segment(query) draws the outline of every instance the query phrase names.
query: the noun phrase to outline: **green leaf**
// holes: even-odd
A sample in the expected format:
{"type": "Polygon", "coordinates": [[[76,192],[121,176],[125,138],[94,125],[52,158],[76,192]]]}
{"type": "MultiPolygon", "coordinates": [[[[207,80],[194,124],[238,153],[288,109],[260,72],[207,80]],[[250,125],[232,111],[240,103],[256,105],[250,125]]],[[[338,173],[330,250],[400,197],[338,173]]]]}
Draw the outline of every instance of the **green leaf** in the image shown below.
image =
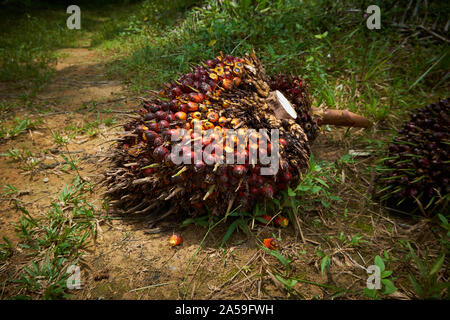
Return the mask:
{"type": "Polygon", "coordinates": [[[418,296],[422,298],[424,295],[424,288],[418,283],[414,277],[410,274],[409,277],[409,279],[414,289],[418,296]]]}
{"type": "Polygon", "coordinates": [[[384,262],[380,256],[378,255],[377,255],[374,260],[375,265],[376,265],[380,268],[380,272],[383,272],[385,270],[385,266],[384,262]]]}
{"type": "Polygon", "coordinates": [[[276,274],[275,276],[280,282],[284,284],[287,290],[291,290],[294,285],[298,282],[296,279],[289,279],[287,280],[280,276],[281,275],[276,274]]]}
{"type": "Polygon", "coordinates": [[[430,271],[430,276],[434,274],[440,270],[444,262],[445,258],[445,254],[442,254],[436,261],[432,267],[430,271]]]}
{"type": "Polygon", "coordinates": [[[448,224],[448,221],[444,215],[440,214],[438,214],[439,219],[441,220],[444,226],[448,226],[449,222],[448,224]]]}
{"type": "Polygon", "coordinates": [[[288,274],[289,271],[291,260],[288,259],[282,255],[279,251],[275,250],[271,250],[265,247],[262,247],[263,249],[264,250],[273,256],[277,259],[283,264],[288,274]]]}
{"type": "Polygon", "coordinates": [[[224,247],[223,246],[229,238],[233,233],[235,230],[237,226],[240,221],[240,219],[236,219],[233,223],[231,223],[228,229],[223,238],[221,243],[220,248],[224,247]]]}
{"type": "Polygon", "coordinates": [[[323,276],[324,273],[326,268],[329,266],[330,262],[330,257],[327,255],[326,255],[322,258],[321,263],[321,272],[323,276]]]}
{"type": "Polygon", "coordinates": [[[363,291],[364,294],[368,297],[372,299],[378,299],[378,293],[376,289],[372,289],[364,288],[363,291]]]}
{"type": "Polygon", "coordinates": [[[392,271],[388,270],[384,270],[386,271],[381,272],[381,278],[385,278],[389,277],[392,273],[392,271]]]}
{"type": "Polygon", "coordinates": [[[315,180],[323,185],[328,188],[329,188],[329,185],[323,180],[319,178],[315,178],[315,180]]]}
{"type": "Polygon", "coordinates": [[[383,294],[389,295],[395,292],[397,289],[391,280],[387,279],[382,279],[381,281],[384,286],[383,294]]]}
{"type": "Polygon", "coordinates": [[[291,197],[295,197],[296,195],[296,194],[289,186],[288,189],[288,195],[291,197]]]}

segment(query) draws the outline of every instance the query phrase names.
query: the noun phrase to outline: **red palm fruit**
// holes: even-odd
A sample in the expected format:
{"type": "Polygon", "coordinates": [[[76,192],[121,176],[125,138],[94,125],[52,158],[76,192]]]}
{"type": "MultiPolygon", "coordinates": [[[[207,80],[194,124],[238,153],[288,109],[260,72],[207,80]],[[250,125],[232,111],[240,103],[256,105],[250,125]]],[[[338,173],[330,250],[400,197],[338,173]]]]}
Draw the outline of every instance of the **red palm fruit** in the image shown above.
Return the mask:
{"type": "Polygon", "coordinates": [[[155,131],[147,130],[143,133],[143,138],[145,141],[149,141],[149,142],[153,143],[154,140],[159,137],[157,133],[155,131]]]}
{"type": "Polygon", "coordinates": [[[154,139],[153,144],[155,146],[159,146],[163,144],[163,140],[159,137],[158,137],[154,139]]]}
{"type": "Polygon", "coordinates": [[[203,161],[199,161],[194,164],[194,169],[197,173],[202,172],[205,170],[206,166],[206,165],[203,161]]]}
{"type": "Polygon", "coordinates": [[[215,63],[216,64],[214,60],[207,60],[205,63],[208,68],[212,68],[215,67],[215,63]]]}
{"type": "Polygon", "coordinates": [[[204,104],[199,104],[199,111],[202,112],[206,112],[208,111],[208,107],[204,104]]]}
{"type": "Polygon", "coordinates": [[[149,112],[150,113],[146,113],[144,116],[144,121],[148,121],[152,120],[156,117],[155,113],[149,112]]]}
{"type": "Polygon", "coordinates": [[[166,133],[170,136],[172,141],[179,141],[181,134],[180,129],[171,129],[166,133]]]}
{"type": "Polygon", "coordinates": [[[254,186],[258,183],[257,182],[258,175],[254,173],[252,173],[248,179],[248,183],[253,186],[254,186]]]}
{"type": "Polygon", "coordinates": [[[232,81],[234,86],[239,86],[241,82],[241,78],[238,77],[234,77],[232,81]]]}
{"type": "Polygon", "coordinates": [[[175,113],[170,112],[170,113],[167,114],[167,116],[166,120],[169,122],[171,122],[175,120],[175,113]]]}
{"type": "Polygon", "coordinates": [[[255,187],[251,187],[250,186],[249,191],[252,196],[256,196],[255,197],[260,195],[259,189],[255,187]]]}
{"type": "Polygon", "coordinates": [[[156,158],[161,161],[162,160],[163,160],[166,155],[167,154],[169,153],[168,149],[162,146],[159,146],[154,149],[153,154],[155,157],[156,158]]]}
{"type": "Polygon", "coordinates": [[[286,171],[287,172],[283,172],[281,176],[281,179],[282,181],[287,183],[292,180],[292,174],[290,172],[286,171]]]}
{"type": "Polygon", "coordinates": [[[177,112],[179,108],[178,107],[178,100],[174,99],[169,103],[170,109],[171,111],[176,112],[177,112]]]}
{"type": "Polygon", "coordinates": [[[170,237],[169,242],[172,247],[174,247],[180,245],[182,242],[182,237],[178,234],[174,234],[170,237]]]}
{"type": "Polygon", "coordinates": [[[260,217],[266,221],[265,223],[260,222],[261,224],[268,225],[272,220],[271,216],[267,215],[269,214],[265,214],[260,217]]]}
{"type": "Polygon", "coordinates": [[[182,112],[185,112],[186,113],[190,111],[189,108],[188,104],[184,104],[186,103],[182,104],[179,106],[179,110],[182,112]]]}
{"type": "Polygon", "coordinates": [[[251,172],[257,175],[261,174],[260,173],[260,165],[255,165],[255,166],[251,168],[251,172]]]}
{"type": "Polygon", "coordinates": [[[210,111],[209,113],[208,111],[207,117],[208,121],[212,122],[213,123],[217,122],[219,118],[218,114],[216,112],[212,111],[210,111]]]}
{"type": "Polygon", "coordinates": [[[274,218],[274,222],[277,227],[282,227],[284,228],[288,226],[289,222],[290,221],[286,218],[282,216],[279,215],[274,218]]]}
{"type": "Polygon", "coordinates": [[[184,112],[180,111],[176,113],[175,114],[175,118],[176,120],[185,121],[187,117],[187,114],[184,112]]]}
{"type": "Polygon", "coordinates": [[[147,168],[143,170],[143,174],[146,176],[149,176],[156,172],[156,169],[154,168],[147,168]]]}
{"type": "Polygon", "coordinates": [[[169,108],[169,103],[165,101],[164,100],[161,104],[161,110],[165,111],[169,111],[170,107],[169,108]]]}
{"type": "Polygon", "coordinates": [[[270,184],[268,184],[262,188],[261,191],[263,196],[269,198],[273,198],[273,196],[275,192],[273,186],[270,184]]]}
{"type": "Polygon", "coordinates": [[[212,90],[211,86],[207,83],[203,82],[200,85],[200,90],[201,90],[206,93],[212,90]]]}
{"type": "Polygon", "coordinates": [[[235,167],[234,165],[233,172],[234,176],[238,177],[239,178],[244,176],[247,170],[245,166],[243,165],[236,165],[235,167]]]}
{"type": "Polygon", "coordinates": [[[149,129],[155,131],[155,132],[159,132],[159,127],[157,123],[156,122],[152,122],[148,124],[147,124],[149,129]]]}
{"type": "Polygon", "coordinates": [[[228,100],[223,100],[222,103],[223,108],[226,109],[230,107],[230,101],[228,100]]]}
{"type": "Polygon", "coordinates": [[[269,249],[272,250],[278,250],[279,248],[279,244],[277,240],[273,238],[268,238],[264,239],[264,246],[269,249]]]}
{"type": "Polygon", "coordinates": [[[161,120],[166,119],[166,112],[160,110],[155,113],[155,114],[158,120],[161,120]]]}
{"type": "Polygon", "coordinates": [[[156,112],[160,111],[160,106],[159,106],[155,104],[154,104],[150,107],[150,111],[154,113],[156,113],[156,112]]]}
{"type": "Polygon", "coordinates": [[[205,162],[209,165],[215,165],[216,161],[217,163],[218,157],[214,154],[208,154],[205,159],[205,162]]]}

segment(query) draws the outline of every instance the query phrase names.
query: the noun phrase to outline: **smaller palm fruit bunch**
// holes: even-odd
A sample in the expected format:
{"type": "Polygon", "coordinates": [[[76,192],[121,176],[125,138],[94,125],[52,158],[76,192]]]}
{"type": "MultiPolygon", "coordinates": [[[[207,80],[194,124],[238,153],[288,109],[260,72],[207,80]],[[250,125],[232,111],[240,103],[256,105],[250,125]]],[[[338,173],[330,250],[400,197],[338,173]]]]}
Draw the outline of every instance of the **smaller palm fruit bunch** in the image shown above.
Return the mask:
{"type": "Polygon", "coordinates": [[[411,214],[420,213],[426,216],[430,216],[438,212],[449,213],[450,186],[449,182],[450,170],[449,160],[450,148],[450,102],[448,98],[414,111],[411,115],[409,120],[393,139],[388,149],[388,157],[383,161],[386,167],[383,176],[379,178],[381,187],[379,191],[382,200],[386,202],[388,207],[394,207],[411,214]]]}
{"type": "Polygon", "coordinates": [[[319,126],[317,122],[313,117],[313,113],[312,113],[308,87],[306,81],[299,76],[288,75],[280,73],[270,77],[269,83],[271,90],[279,90],[290,101],[298,116],[297,122],[301,124],[308,138],[310,145],[315,139],[319,132],[319,126]]]}

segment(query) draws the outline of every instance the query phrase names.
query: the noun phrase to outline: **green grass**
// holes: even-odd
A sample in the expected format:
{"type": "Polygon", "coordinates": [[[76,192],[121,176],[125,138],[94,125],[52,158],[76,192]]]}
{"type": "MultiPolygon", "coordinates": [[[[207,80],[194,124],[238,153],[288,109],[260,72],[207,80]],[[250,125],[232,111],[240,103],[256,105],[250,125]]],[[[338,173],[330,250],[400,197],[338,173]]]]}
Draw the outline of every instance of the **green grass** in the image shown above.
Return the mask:
{"type": "MultiPolygon", "coordinates": [[[[28,257],[28,265],[24,266],[19,276],[9,281],[26,290],[23,295],[14,298],[24,298],[39,297],[43,299],[57,299],[70,297],[66,284],[68,276],[66,272],[68,266],[78,263],[88,243],[96,233],[96,220],[98,213],[94,206],[85,200],[85,193],[89,191],[89,186],[77,177],[71,185],[66,186],[51,205],[49,211],[41,218],[32,217],[24,207],[18,206],[18,209],[22,212],[22,216],[15,226],[17,234],[21,240],[17,245],[21,248],[28,257]]],[[[10,256],[14,251],[12,246],[5,238],[5,243],[0,245],[0,253],[3,260],[10,256]]]]}
{"type": "MultiPolygon", "coordinates": [[[[345,108],[362,113],[376,120],[382,120],[402,113],[406,110],[430,102],[446,95],[448,81],[445,77],[449,64],[448,46],[433,42],[429,39],[420,41],[414,37],[408,38],[386,22],[380,30],[368,30],[363,20],[354,13],[344,12],[345,6],[326,1],[319,2],[311,1],[242,1],[238,3],[224,0],[221,6],[215,1],[204,1],[202,9],[196,8],[164,19],[150,19],[153,13],[149,1],[144,1],[141,11],[128,17],[128,26],[117,33],[115,37],[102,43],[102,47],[117,53],[120,58],[111,65],[113,71],[128,82],[131,89],[139,92],[160,87],[162,83],[187,70],[189,66],[216,55],[221,51],[240,55],[253,49],[265,64],[269,73],[290,72],[303,75],[309,82],[316,106],[323,104],[336,108],[345,108]],[[160,24],[150,23],[155,20],[160,24]]],[[[184,1],[174,1],[167,10],[179,7],[184,1]]]]}

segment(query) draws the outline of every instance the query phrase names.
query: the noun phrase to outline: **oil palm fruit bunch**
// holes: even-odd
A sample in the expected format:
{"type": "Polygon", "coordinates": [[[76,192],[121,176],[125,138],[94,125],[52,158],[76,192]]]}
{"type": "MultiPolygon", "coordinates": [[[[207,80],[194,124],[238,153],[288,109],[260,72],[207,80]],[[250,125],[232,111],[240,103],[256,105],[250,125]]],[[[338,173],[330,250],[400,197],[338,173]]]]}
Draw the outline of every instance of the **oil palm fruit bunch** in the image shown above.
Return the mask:
{"type": "Polygon", "coordinates": [[[380,187],[379,194],[388,207],[401,209],[401,211],[413,214],[417,213],[430,216],[438,212],[449,213],[450,186],[449,182],[450,170],[449,160],[450,148],[450,100],[448,98],[414,111],[411,115],[409,120],[393,139],[388,149],[388,156],[384,161],[386,171],[380,179],[380,187]]]}
{"type": "Polygon", "coordinates": [[[128,213],[165,212],[160,218],[178,210],[194,216],[206,210],[212,214],[222,215],[237,207],[250,208],[258,201],[275,197],[293,183],[297,183],[308,164],[310,152],[309,140],[304,128],[308,126],[309,135],[314,138],[316,128],[306,86],[299,86],[299,78],[278,76],[269,80],[260,61],[253,54],[237,57],[224,54],[193,67],[191,71],[168,83],[158,92],[143,100],[135,118],[122,126],[125,130],[111,156],[111,167],[106,173],[107,193],[112,200],[110,204],[119,212],[128,213]],[[285,92],[294,104],[289,101],[276,87],[285,92]],[[264,128],[268,131],[251,131],[264,128]]]}

